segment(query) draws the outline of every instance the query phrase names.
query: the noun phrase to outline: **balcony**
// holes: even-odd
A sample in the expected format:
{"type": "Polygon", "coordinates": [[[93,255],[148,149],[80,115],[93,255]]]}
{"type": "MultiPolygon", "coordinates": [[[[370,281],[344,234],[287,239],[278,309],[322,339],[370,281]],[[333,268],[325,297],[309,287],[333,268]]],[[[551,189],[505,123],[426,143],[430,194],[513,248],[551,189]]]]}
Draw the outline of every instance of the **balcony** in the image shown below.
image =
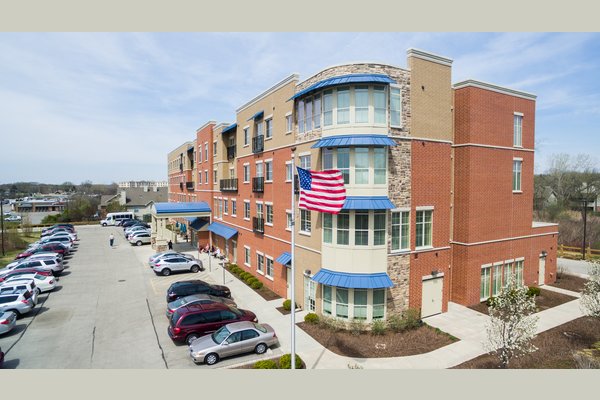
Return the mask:
{"type": "Polygon", "coordinates": [[[194,188],[194,182],[192,181],[187,181],[186,184],[186,189],[189,190],[193,190],[194,188]]]}
{"type": "Polygon", "coordinates": [[[253,178],[252,179],[252,192],[259,193],[263,193],[264,191],[264,177],[255,177],[253,178]]]}
{"type": "Polygon", "coordinates": [[[260,233],[264,233],[264,219],[259,217],[253,217],[253,231],[256,232],[260,233]]]}
{"type": "Polygon", "coordinates": [[[252,138],[252,152],[255,153],[259,153],[264,151],[264,136],[260,135],[261,136],[256,136],[252,138]]]}
{"type": "Polygon", "coordinates": [[[221,179],[220,182],[220,191],[237,192],[238,188],[238,179],[236,178],[233,178],[229,179],[221,179]]]}
{"type": "Polygon", "coordinates": [[[227,159],[230,160],[235,158],[236,156],[236,146],[234,145],[232,146],[228,146],[227,149],[227,159]]]}

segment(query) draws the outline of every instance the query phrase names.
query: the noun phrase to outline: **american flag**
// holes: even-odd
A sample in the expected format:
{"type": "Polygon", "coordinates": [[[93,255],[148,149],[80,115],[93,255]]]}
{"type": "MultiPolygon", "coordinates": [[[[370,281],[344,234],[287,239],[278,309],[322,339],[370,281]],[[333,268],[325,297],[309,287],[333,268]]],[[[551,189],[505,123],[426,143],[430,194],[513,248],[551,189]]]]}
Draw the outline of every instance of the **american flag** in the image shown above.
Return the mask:
{"type": "Polygon", "coordinates": [[[297,167],[300,187],[299,208],[334,214],[338,214],[342,208],[346,198],[346,193],[343,176],[341,170],[335,170],[313,171],[297,167]]]}

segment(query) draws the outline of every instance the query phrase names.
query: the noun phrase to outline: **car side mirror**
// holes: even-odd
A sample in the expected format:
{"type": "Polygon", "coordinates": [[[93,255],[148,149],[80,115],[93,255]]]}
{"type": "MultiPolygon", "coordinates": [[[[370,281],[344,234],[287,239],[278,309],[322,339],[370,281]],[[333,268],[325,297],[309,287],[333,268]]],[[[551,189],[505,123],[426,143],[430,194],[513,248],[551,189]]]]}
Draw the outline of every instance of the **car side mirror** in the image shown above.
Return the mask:
{"type": "Polygon", "coordinates": [[[226,339],[225,341],[223,341],[222,345],[227,346],[230,344],[226,339]]]}

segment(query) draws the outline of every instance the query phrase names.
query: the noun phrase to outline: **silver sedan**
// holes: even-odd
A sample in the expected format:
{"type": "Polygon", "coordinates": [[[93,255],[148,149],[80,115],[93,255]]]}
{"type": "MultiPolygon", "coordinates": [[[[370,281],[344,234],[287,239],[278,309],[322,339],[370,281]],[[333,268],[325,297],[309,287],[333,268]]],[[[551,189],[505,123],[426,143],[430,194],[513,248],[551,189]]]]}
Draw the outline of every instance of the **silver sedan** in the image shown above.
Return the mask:
{"type": "Polygon", "coordinates": [[[176,271],[190,271],[195,273],[199,271],[203,271],[204,269],[201,261],[195,258],[191,257],[184,257],[179,255],[175,255],[175,256],[162,259],[155,263],[153,267],[153,271],[157,274],[162,274],[163,276],[167,276],[176,271]]]}
{"type": "Polygon", "coordinates": [[[17,314],[11,311],[0,311],[0,335],[9,332],[14,328],[16,324],[17,314]]]}
{"type": "Polygon", "coordinates": [[[210,335],[203,336],[193,341],[189,347],[190,355],[195,363],[204,363],[212,365],[218,362],[220,358],[251,352],[255,352],[258,354],[264,354],[270,346],[277,345],[279,342],[274,330],[270,325],[254,323],[249,321],[244,321],[228,324],[224,326],[210,335]]]}

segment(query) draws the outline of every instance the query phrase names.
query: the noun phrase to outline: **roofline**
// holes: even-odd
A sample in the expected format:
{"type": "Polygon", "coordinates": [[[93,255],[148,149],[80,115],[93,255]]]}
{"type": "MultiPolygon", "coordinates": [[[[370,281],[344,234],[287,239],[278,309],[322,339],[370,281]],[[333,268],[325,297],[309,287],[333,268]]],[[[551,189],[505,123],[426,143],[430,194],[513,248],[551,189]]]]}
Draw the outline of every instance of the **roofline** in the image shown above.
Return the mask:
{"type": "Polygon", "coordinates": [[[217,124],[216,121],[212,120],[210,120],[198,128],[196,129],[196,133],[208,126],[212,124],[212,125],[216,125],[217,124]]]}
{"type": "Polygon", "coordinates": [[[451,58],[443,56],[437,54],[422,50],[414,48],[408,48],[407,51],[407,57],[413,57],[433,62],[447,66],[451,66],[453,62],[451,58]]]}
{"type": "Polygon", "coordinates": [[[248,108],[252,105],[261,100],[271,93],[294,81],[298,81],[300,76],[296,73],[293,73],[275,84],[271,87],[262,92],[241,106],[236,110],[236,114],[248,108]]]}
{"type": "MultiPolygon", "coordinates": [[[[175,152],[178,148],[188,145],[192,144],[195,148],[196,144],[196,140],[194,138],[193,140],[187,141],[179,145],[172,150],[168,152],[168,156],[175,152]]],[[[187,150],[187,149],[183,152],[185,153],[187,150]]]]}
{"type": "MultiPolygon", "coordinates": [[[[373,64],[386,66],[399,69],[408,72],[410,71],[407,68],[398,66],[383,62],[371,61],[356,61],[354,62],[348,62],[331,65],[321,69],[318,72],[314,73],[302,81],[298,83],[298,85],[302,84],[324,71],[330,69],[343,66],[361,64],[373,64]]],[[[350,73],[345,75],[351,75],[350,73]]]]}
{"type": "Polygon", "coordinates": [[[469,79],[452,85],[454,89],[459,89],[467,87],[474,87],[486,90],[488,90],[504,94],[518,97],[530,100],[536,100],[537,95],[522,91],[510,88],[504,87],[490,83],[476,80],[472,79],[469,79]]]}

